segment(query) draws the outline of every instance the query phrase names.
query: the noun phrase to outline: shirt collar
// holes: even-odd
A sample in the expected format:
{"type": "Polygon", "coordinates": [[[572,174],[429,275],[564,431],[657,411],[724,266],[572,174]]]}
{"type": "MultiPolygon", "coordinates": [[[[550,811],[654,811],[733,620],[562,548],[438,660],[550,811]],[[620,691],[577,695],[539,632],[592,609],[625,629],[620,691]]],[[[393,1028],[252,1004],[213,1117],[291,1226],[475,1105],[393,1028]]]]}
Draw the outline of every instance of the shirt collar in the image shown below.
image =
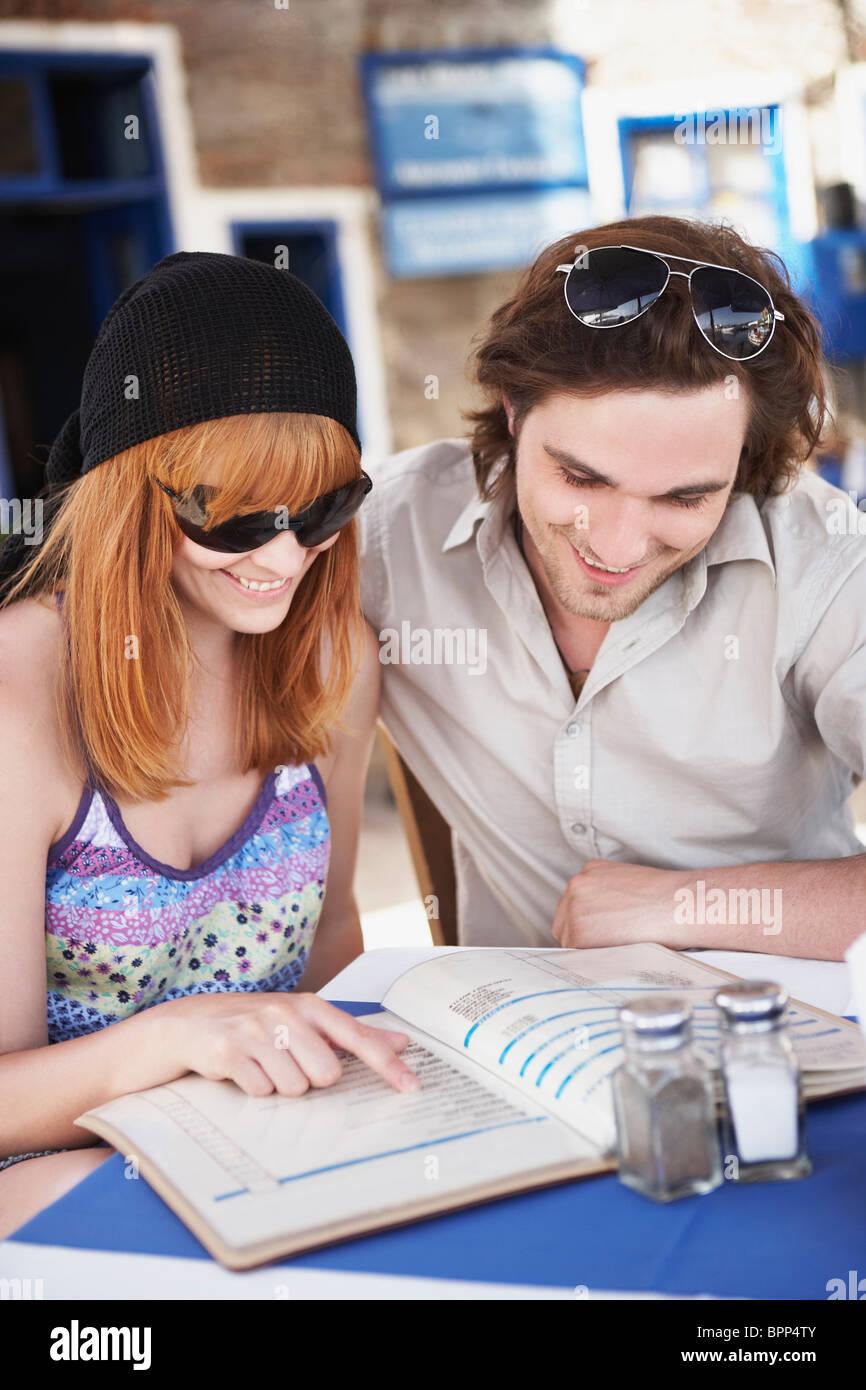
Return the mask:
{"type": "MultiPolygon", "coordinates": [[[[469,501],[452,526],[442,546],[442,553],[464,543],[472,537],[477,522],[484,521],[491,516],[495,522],[495,514],[499,513],[499,531],[504,527],[506,519],[505,512],[512,510],[513,500],[513,487],[507,487],[496,497],[485,501],[477,492],[469,501]]],[[[506,466],[506,460],[503,456],[494,466],[490,479],[491,485],[506,466]]]]}
{"type": "Polygon", "coordinates": [[[731,560],[753,559],[763,562],[769,569],[775,584],[776,574],[773,558],[760,508],[764,499],[751,494],[739,493],[729,500],[721,521],[704,549],[707,566],[731,560]]]}
{"type": "Polygon", "coordinates": [[[470,501],[457,518],[448,534],[442,547],[443,553],[467,541],[472,536],[476,522],[485,518],[489,513],[495,504],[495,500],[486,501],[476,494],[470,501]]]}

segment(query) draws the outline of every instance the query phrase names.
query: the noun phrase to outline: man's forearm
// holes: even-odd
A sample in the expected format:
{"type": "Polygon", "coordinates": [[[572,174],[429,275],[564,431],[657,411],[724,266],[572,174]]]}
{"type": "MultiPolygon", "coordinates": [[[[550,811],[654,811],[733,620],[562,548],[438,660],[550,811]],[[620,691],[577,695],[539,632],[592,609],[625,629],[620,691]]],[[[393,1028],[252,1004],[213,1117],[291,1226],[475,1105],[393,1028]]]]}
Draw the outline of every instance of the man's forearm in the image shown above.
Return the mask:
{"type": "Polygon", "coordinates": [[[670,920],[663,943],[676,949],[704,946],[840,961],[851,942],[866,930],[866,853],[840,859],[807,861],[773,861],[677,873],[672,876],[670,920]]]}

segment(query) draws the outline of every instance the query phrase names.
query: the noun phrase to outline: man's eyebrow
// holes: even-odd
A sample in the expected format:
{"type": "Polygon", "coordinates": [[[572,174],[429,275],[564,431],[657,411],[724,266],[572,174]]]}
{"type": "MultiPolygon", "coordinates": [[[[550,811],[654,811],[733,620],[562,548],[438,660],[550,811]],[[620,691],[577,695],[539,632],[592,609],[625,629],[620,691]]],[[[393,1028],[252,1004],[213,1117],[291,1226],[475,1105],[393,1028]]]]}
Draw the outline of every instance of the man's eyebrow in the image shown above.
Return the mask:
{"type": "MultiPolygon", "coordinates": [[[[543,447],[546,453],[566,468],[579,469],[593,478],[614,488],[618,485],[605,475],[574,456],[554,445],[545,443],[543,447]]],[[[725,480],[714,480],[703,483],[695,483],[673,488],[662,494],[656,500],[677,496],[700,495],[718,492],[728,488],[729,480],[725,480]]]]}

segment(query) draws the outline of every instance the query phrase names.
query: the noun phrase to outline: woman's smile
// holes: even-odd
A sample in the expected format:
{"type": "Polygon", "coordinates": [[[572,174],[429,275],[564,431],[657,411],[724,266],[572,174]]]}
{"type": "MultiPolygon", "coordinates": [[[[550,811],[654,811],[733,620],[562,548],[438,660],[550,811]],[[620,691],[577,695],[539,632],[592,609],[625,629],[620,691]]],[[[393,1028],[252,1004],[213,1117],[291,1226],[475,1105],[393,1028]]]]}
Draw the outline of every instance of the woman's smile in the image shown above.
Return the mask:
{"type": "Polygon", "coordinates": [[[225,569],[218,571],[232,583],[236,590],[242,593],[247,597],[257,601],[267,601],[285,594],[289,589],[293,581],[291,577],[282,580],[266,581],[256,580],[233,574],[225,569]]]}

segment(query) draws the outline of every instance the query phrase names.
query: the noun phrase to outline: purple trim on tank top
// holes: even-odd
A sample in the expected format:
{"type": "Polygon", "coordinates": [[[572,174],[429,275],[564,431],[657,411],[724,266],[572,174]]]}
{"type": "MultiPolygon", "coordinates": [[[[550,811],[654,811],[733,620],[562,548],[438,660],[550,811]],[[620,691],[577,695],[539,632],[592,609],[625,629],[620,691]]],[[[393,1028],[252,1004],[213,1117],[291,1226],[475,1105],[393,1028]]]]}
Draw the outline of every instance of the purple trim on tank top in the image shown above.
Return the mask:
{"type": "MultiPolygon", "coordinates": [[[[155,859],[142,848],[128,830],[116,802],[104,789],[100,789],[111,823],[129,849],[151,868],[165,877],[182,881],[191,881],[204,876],[218,867],[249,840],[262,821],[275,795],[276,772],[270,771],[267,776],[254,805],[244,822],[214,854],[200,864],[184,872],[155,859]]],[[[73,822],[58,842],[49,849],[46,866],[51,867],[73,841],[85,820],[92,801],[93,789],[89,782],[84,788],[73,822]]],[[[315,764],[309,763],[308,768],[322,800],[323,806],[327,809],[326,791],[319,771],[315,764]]]]}
{"type": "Polygon", "coordinates": [[[327,811],[327,793],[320,773],[315,763],[307,763],[312,779],[316,784],[324,807],[327,811]]]}
{"type": "Polygon", "coordinates": [[[206,876],[221,865],[249,839],[258,827],[274,797],[276,775],[274,771],[269,771],[252,809],[239,829],[231,835],[227,841],[207,859],[200,864],[183,871],[150,856],[136,841],[124,823],[119,807],[107,791],[100,789],[109,818],[117,832],[133,853],[152,869],[164,877],[184,881],[192,881],[206,876]]]}

